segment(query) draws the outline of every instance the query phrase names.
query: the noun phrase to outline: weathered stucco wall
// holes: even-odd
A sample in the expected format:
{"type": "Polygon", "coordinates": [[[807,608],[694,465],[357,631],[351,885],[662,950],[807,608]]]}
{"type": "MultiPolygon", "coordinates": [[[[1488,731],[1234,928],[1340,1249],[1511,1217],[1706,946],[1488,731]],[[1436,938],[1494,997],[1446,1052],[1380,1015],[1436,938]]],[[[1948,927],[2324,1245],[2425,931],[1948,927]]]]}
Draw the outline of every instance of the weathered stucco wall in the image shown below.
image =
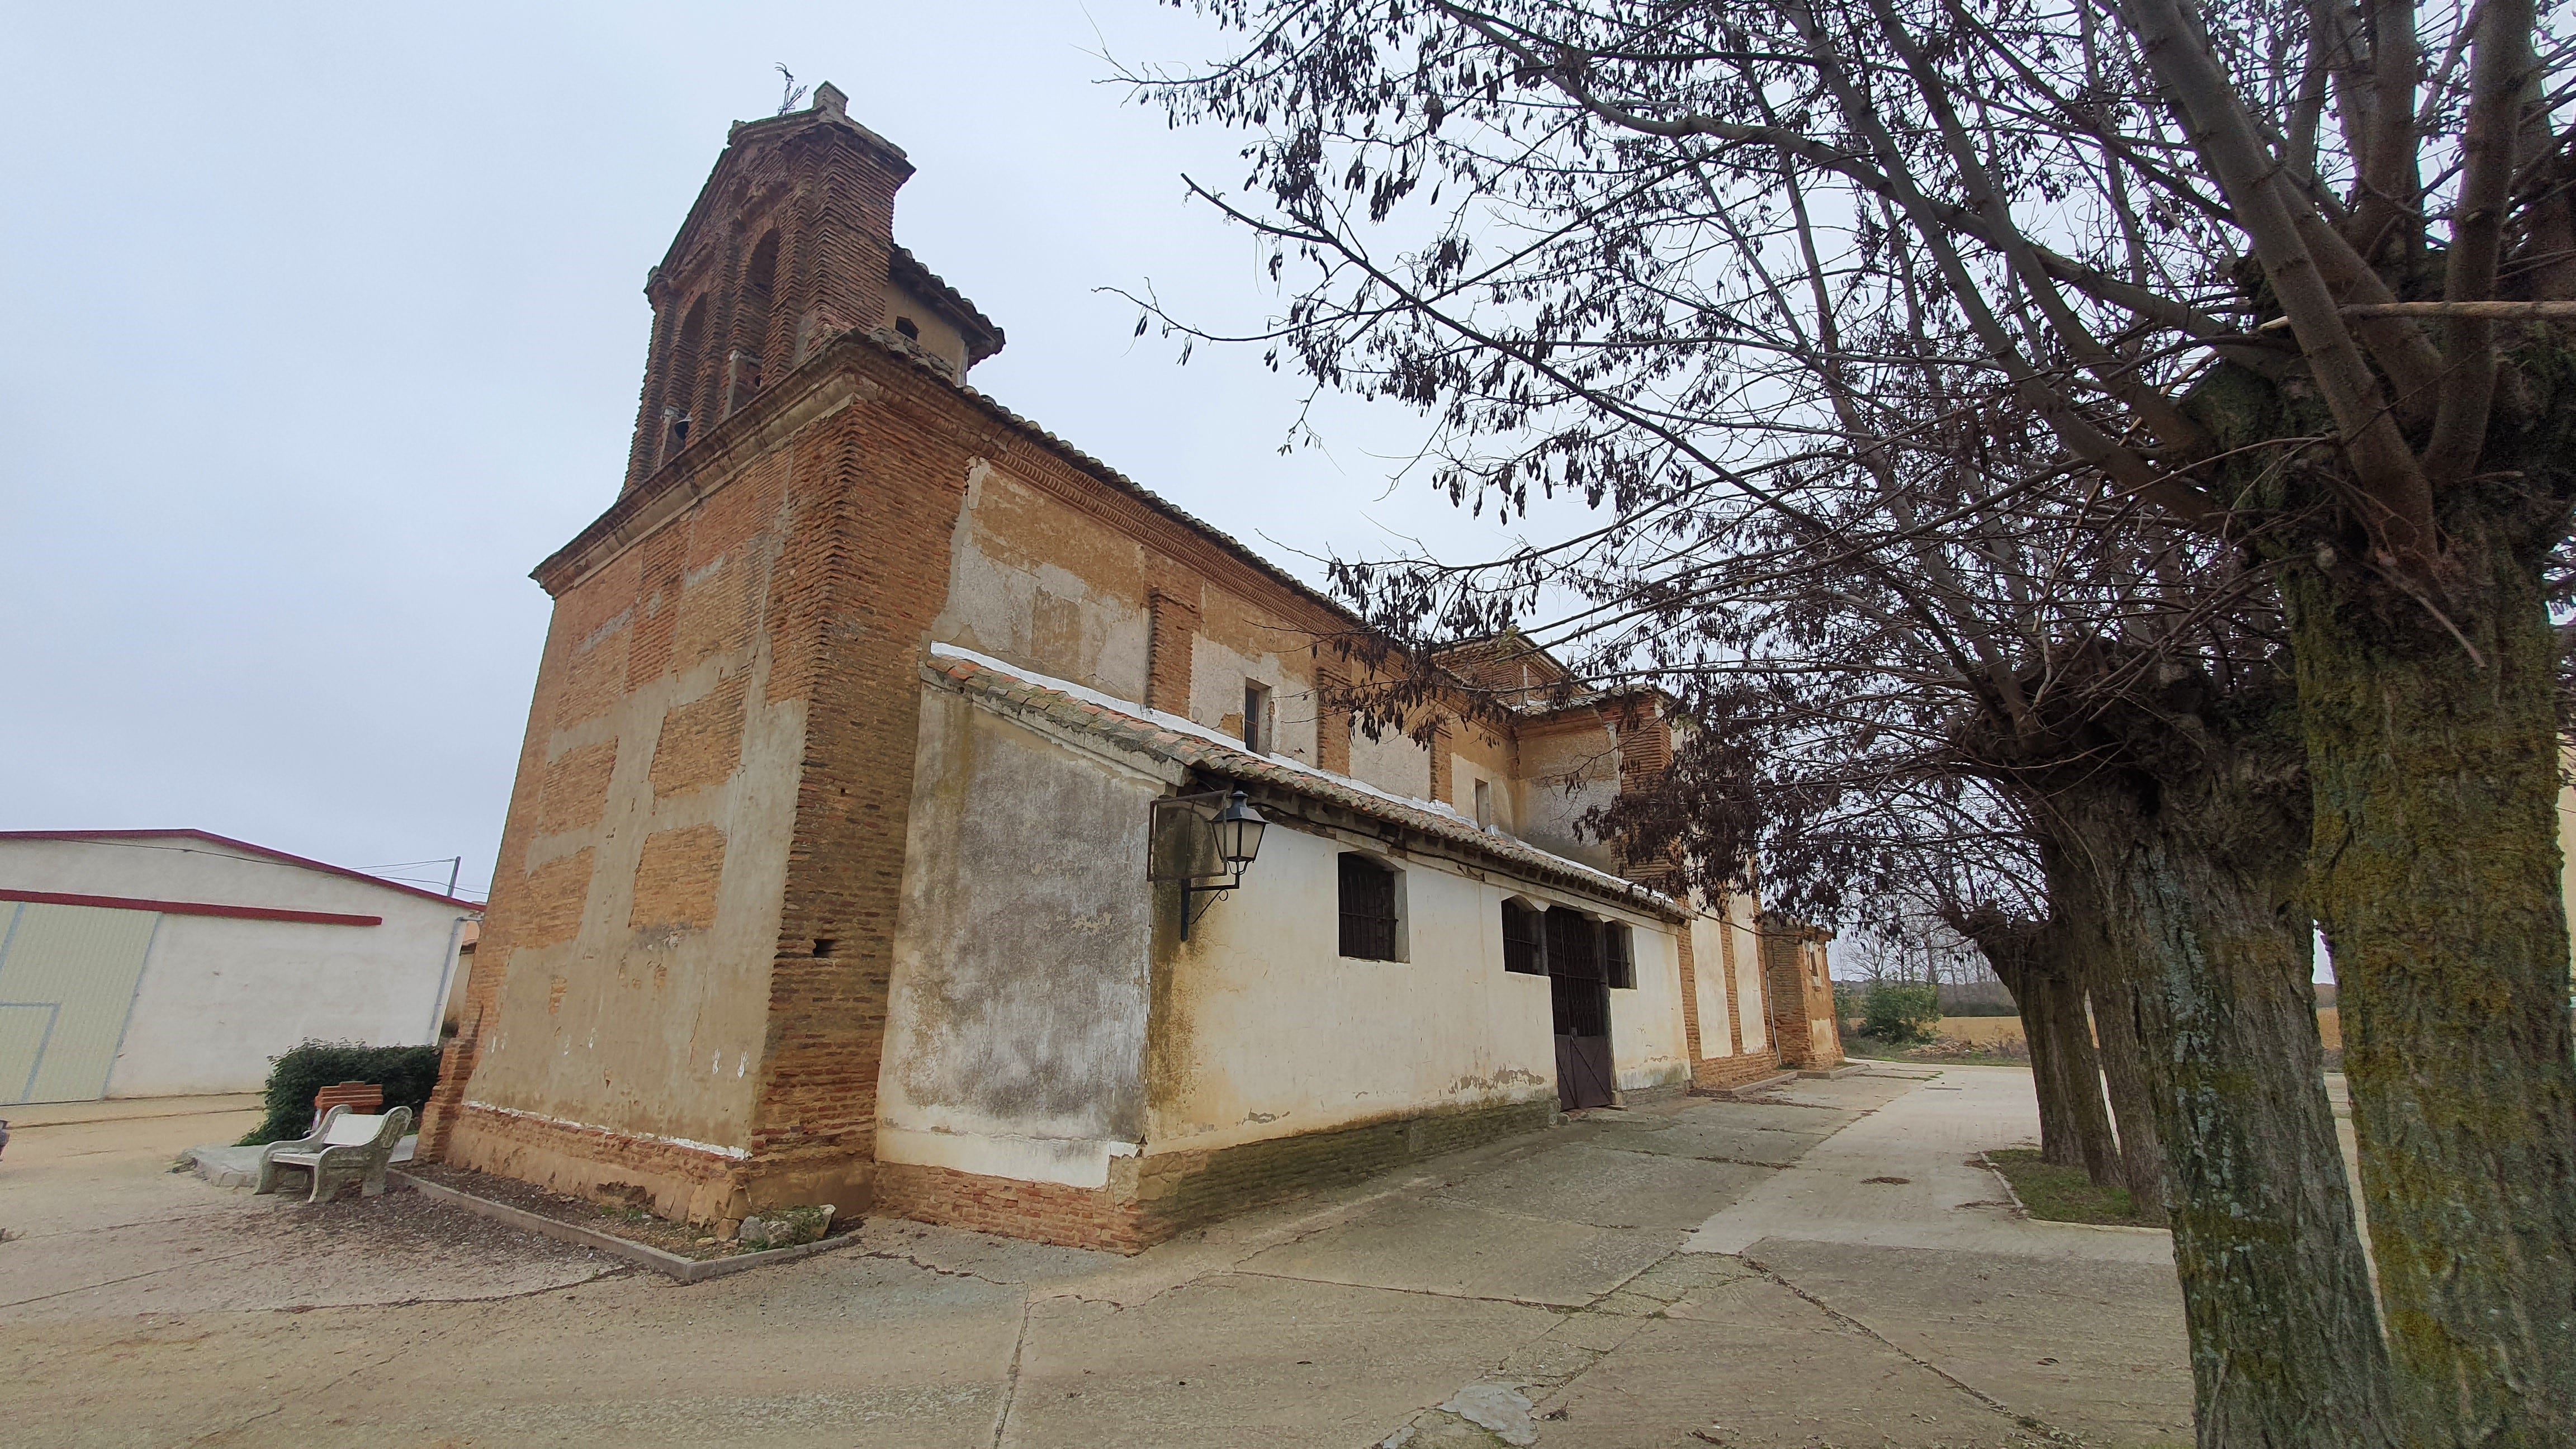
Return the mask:
{"type": "Polygon", "coordinates": [[[1228,591],[1211,587],[1203,595],[1200,633],[1195,640],[1189,718],[1241,739],[1246,681],[1258,681],[1272,689],[1274,740],[1270,752],[1308,763],[1316,762],[1316,709],[1311,695],[1313,639],[1267,617],[1228,591]]]}
{"type": "Polygon", "coordinates": [[[877,1160],[1090,1188],[1104,1184],[1112,1156],[1132,1155],[1144,1131],[1143,1057],[1147,1020],[1152,897],[1144,881],[1150,800],[1167,788],[1163,780],[1038,732],[943,689],[924,690],[902,904],[897,929],[884,1062],[880,1075],[877,1160]]]}
{"type": "Polygon", "coordinates": [[[1378,789],[1415,799],[1431,799],[1432,766],[1429,750],[1400,729],[1383,728],[1377,738],[1371,738],[1365,727],[1354,725],[1350,737],[1350,776],[1378,789]]]}
{"type": "Polygon", "coordinates": [[[1737,1024],[1743,1051],[1758,1052],[1771,1045],[1758,931],[1755,923],[1759,910],[1758,899],[1749,894],[1740,893],[1727,898],[1725,917],[1736,977],[1737,1024]]]}
{"type": "MultiPolygon", "coordinates": [[[[1502,970],[1502,901],[1515,896],[1604,915],[1600,902],[1419,857],[1378,855],[1400,871],[1405,961],[1342,958],[1338,941],[1338,856],[1358,847],[1339,838],[1274,822],[1242,890],[1209,908],[1183,944],[1165,927],[1149,1064],[1147,1154],[1222,1147],[1398,1116],[1555,1099],[1556,1081],[1548,981],[1502,970]]],[[[1623,1091],[1676,1085],[1686,1080],[1678,954],[1671,927],[1646,917],[1620,915],[1633,929],[1639,985],[1611,992],[1614,1068],[1623,1091]]]]}
{"type": "Polygon", "coordinates": [[[1518,835],[1520,815],[1514,784],[1506,770],[1463,753],[1453,753],[1451,771],[1455,800],[1451,802],[1460,813],[1474,820],[1476,807],[1476,786],[1480,781],[1487,784],[1492,817],[1482,823],[1507,833],[1518,835]]]}
{"type": "Polygon", "coordinates": [[[1700,1054],[1703,1059],[1726,1058],[1736,1053],[1733,1019],[1729,1010],[1727,938],[1728,926],[1722,919],[1699,913],[1690,922],[1694,968],[1694,988],[1699,1022],[1700,1054]]]}
{"type": "Polygon", "coordinates": [[[890,283],[887,288],[886,314],[882,325],[893,329],[899,321],[910,320],[918,334],[916,343],[925,351],[947,362],[960,378],[964,377],[968,368],[968,350],[962,335],[928,299],[906,288],[890,283]]]}
{"type": "Polygon", "coordinates": [[[769,698],[773,653],[771,573],[793,521],[785,509],[786,454],[771,456],[559,597],[533,710],[530,766],[523,767],[525,849],[496,882],[475,998],[492,1002],[468,1095],[476,1105],[739,1153],[750,1141],[805,730],[803,701],[769,698]]]}
{"type": "Polygon", "coordinates": [[[1261,682],[1273,691],[1273,752],[1310,764],[1317,760],[1317,705],[1313,691],[1315,637],[1283,611],[1191,574],[1187,563],[1167,557],[1135,535],[1000,467],[981,463],[969,473],[968,505],[952,543],[951,591],[934,637],[1132,702],[1148,698],[1153,588],[1177,589],[1197,602],[1186,717],[1240,738],[1246,680],[1261,682]]]}
{"type": "Polygon", "coordinates": [[[1546,850],[1608,871],[1618,868],[1611,846],[1582,832],[1576,823],[1589,811],[1615,801],[1619,786],[1618,755],[1606,728],[1595,730],[1550,729],[1526,734],[1520,742],[1520,766],[1524,783],[1524,838],[1546,850]]]}
{"type": "Polygon", "coordinates": [[[1632,1092],[1685,1085],[1689,1079],[1689,1062],[1681,1000],[1679,951],[1673,927],[1641,917],[1612,916],[1631,926],[1636,987],[1609,991],[1614,1073],[1618,1090],[1632,1092]]]}
{"type": "Polygon", "coordinates": [[[1338,841],[1274,822],[1242,890],[1208,908],[1184,944],[1166,930],[1148,1071],[1147,1153],[1216,1148],[1433,1110],[1555,1098],[1548,982],[1502,971],[1499,906],[1512,891],[1416,860],[1388,859],[1401,870],[1408,961],[1355,960],[1338,955],[1338,841]]]}
{"type": "Polygon", "coordinates": [[[1152,556],[1140,542],[991,464],[978,464],[968,474],[968,502],[953,538],[949,598],[933,632],[936,638],[1126,699],[1144,699],[1150,629],[1147,601],[1152,556]]]}

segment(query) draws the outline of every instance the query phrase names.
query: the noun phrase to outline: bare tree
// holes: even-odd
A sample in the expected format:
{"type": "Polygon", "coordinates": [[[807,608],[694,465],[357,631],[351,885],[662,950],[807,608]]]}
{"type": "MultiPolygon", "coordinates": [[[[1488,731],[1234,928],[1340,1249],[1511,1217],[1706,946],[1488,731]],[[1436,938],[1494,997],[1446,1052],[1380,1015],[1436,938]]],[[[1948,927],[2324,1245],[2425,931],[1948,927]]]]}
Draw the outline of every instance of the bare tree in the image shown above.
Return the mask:
{"type": "MultiPolygon", "coordinates": [[[[2065,726],[2125,753],[2118,771],[2051,776],[2089,871],[2169,950],[2232,952],[2265,1027],[2287,1031],[2311,899],[2333,943],[2353,1034],[2347,1052],[2404,1435],[2417,1442],[2556,1443],[2575,1435],[2576,1093],[2555,843],[2554,657],[2541,577],[2576,497],[2576,405],[2561,321],[2576,308],[2576,163],[2567,141],[2565,15],[2506,0],[2425,12],[2410,4],[1788,0],[1724,9],[1574,0],[1368,5],[1331,0],[1205,0],[1245,47],[1205,74],[1137,78],[1178,117],[1255,127],[1249,201],[1200,193],[1264,238],[1290,304],[1264,338],[1317,381],[1420,405],[1439,421],[1437,480],[1459,498],[1521,511],[1563,489],[1601,507],[1634,566],[1587,589],[1536,548],[1493,602],[1570,588],[1589,612],[1638,611],[1695,550],[1748,548],[1745,503],[1813,547],[1837,527],[1815,495],[1871,472],[1871,450],[1945,426],[1984,440],[2039,429],[2059,456],[2021,485],[2201,540],[2277,591],[2283,650],[2253,696],[2218,678],[2204,708],[2154,705],[2115,728],[2082,711],[2065,726]],[[2211,866],[2240,919],[2283,892],[2297,930],[2221,933],[2178,883],[2211,866]],[[2315,872],[2285,877],[2263,852],[2300,822],[2315,872]],[[2207,820],[2175,822],[2173,785],[2207,820]]],[[[2270,1443],[2391,1438],[2354,1379],[2235,1418],[2226,1363],[2203,1363],[2203,1425],[2270,1443]]],[[[1953,662],[2028,742],[2030,639],[1953,662]]],[[[1896,557],[1969,521],[1930,489],[1852,551],[1896,557]]],[[[1428,600],[1357,568],[1342,583],[1401,619],[1428,600]]],[[[2314,1112],[2283,1098],[2270,1125],[2313,1152],[2314,1112]]],[[[2210,1052],[2263,1050],[2236,1025],[2210,1052]]]]}

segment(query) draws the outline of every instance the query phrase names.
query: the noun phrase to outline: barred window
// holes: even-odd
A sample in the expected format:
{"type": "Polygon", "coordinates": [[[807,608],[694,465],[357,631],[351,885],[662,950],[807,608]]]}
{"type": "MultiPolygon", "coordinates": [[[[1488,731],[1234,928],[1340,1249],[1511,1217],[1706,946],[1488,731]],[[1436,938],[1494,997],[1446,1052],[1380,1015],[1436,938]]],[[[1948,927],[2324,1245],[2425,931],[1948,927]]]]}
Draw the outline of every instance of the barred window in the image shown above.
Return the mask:
{"type": "Polygon", "coordinates": [[[1397,960],[1396,872],[1363,854],[1351,852],[1339,856],[1339,954],[1345,957],[1374,960],[1397,960]]]}
{"type": "Polygon", "coordinates": [[[1606,923],[1602,928],[1602,941],[1607,983],[1611,988],[1634,989],[1636,984],[1631,927],[1618,923],[1606,923]]]}
{"type": "Polygon", "coordinates": [[[1515,901],[1506,900],[1501,906],[1504,949],[1504,969],[1509,972],[1538,975],[1548,974],[1542,944],[1541,913],[1515,901]]]}

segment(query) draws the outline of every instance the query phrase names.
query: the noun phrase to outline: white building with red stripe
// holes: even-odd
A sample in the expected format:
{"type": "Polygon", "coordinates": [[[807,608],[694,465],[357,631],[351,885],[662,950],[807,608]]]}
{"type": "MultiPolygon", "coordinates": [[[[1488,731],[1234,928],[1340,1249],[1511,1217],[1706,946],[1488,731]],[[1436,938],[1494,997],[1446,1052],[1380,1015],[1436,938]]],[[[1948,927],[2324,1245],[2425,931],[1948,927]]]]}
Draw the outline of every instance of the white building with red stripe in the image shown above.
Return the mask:
{"type": "Polygon", "coordinates": [[[468,925],[480,916],[481,905],[200,830],[0,831],[0,1104],[254,1091],[263,1087],[271,1059],[307,1039],[382,1045],[435,1044],[468,925]]]}

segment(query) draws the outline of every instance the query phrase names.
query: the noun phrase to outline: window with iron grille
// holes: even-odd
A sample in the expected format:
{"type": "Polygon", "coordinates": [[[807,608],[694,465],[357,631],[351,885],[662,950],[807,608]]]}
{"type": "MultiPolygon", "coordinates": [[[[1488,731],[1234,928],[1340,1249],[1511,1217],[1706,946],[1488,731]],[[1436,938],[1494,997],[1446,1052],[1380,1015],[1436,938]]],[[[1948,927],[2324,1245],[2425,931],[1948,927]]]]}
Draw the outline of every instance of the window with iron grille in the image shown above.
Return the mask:
{"type": "Polygon", "coordinates": [[[1576,911],[1554,906],[1546,912],[1545,923],[1549,974],[1587,980],[1603,980],[1599,923],[1576,911]]]}
{"type": "Polygon", "coordinates": [[[1507,899],[1501,906],[1505,971],[1544,976],[1547,972],[1542,941],[1540,912],[1507,899]]]}
{"type": "Polygon", "coordinates": [[[1601,929],[1605,974],[1608,986],[1620,989],[1635,989],[1636,983],[1631,927],[1616,923],[1605,923],[1601,929]]]}
{"type": "Polygon", "coordinates": [[[1546,913],[1545,928],[1555,1027],[1557,1035],[1606,1036],[1609,1031],[1602,958],[1600,923],[1578,912],[1562,908],[1552,908],[1546,913]]]}
{"type": "Polygon", "coordinates": [[[1339,858],[1339,954],[1345,957],[1375,960],[1397,960],[1396,872],[1360,853],[1343,853],[1339,858]]]}

